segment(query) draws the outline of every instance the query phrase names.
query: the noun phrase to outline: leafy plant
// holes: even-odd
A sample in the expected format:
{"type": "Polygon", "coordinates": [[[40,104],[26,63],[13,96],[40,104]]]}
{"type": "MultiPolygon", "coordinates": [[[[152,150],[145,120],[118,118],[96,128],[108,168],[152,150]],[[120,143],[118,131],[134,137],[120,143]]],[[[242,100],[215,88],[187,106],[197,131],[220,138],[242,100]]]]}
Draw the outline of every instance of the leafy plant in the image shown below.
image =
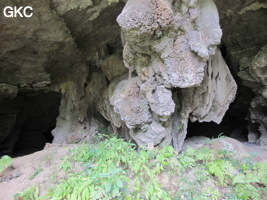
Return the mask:
{"type": "Polygon", "coordinates": [[[223,132],[219,134],[218,137],[219,138],[225,138],[227,137],[223,135],[224,133],[223,132]]]}
{"type": "Polygon", "coordinates": [[[6,155],[5,155],[1,157],[0,162],[0,173],[10,166],[11,166],[12,162],[12,158],[6,155]]]}
{"type": "MultiPolygon", "coordinates": [[[[179,154],[170,146],[166,146],[160,149],[149,150],[141,146],[137,152],[135,144],[128,143],[117,137],[104,137],[95,145],[90,145],[82,144],[75,149],[69,150],[69,155],[63,159],[60,168],[66,172],[65,178],[57,182],[57,186],[50,189],[46,195],[40,198],[46,199],[57,200],[65,199],[70,200],[74,199],[81,200],[104,200],[121,199],[126,200],[191,199],[201,200],[220,199],[265,199],[267,192],[267,165],[263,163],[255,163],[250,159],[236,160],[233,154],[227,150],[217,151],[213,151],[205,147],[198,149],[194,149],[190,147],[185,151],[179,154]],[[224,194],[219,191],[223,187],[227,188],[227,192],[224,194]],[[168,176],[168,182],[163,183],[162,178],[168,176]],[[82,171],[77,171],[76,166],[78,165],[82,167],[82,171]]],[[[36,190],[32,190],[36,194],[36,190]]]]}
{"type": "Polygon", "coordinates": [[[22,192],[20,192],[14,195],[15,200],[35,200],[39,199],[39,188],[35,185],[30,186],[29,188],[22,192]]]}
{"type": "Polygon", "coordinates": [[[116,3],[120,0],[108,0],[108,3],[109,5],[113,3],[116,3]]]}
{"type": "Polygon", "coordinates": [[[220,199],[218,198],[222,195],[220,195],[220,191],[217,189],[215,189],[211,187],[209,188],[205,191],[204,190],[204,195],[206,195],[209,199],[214,200],[220,199]]]}
{"type": "Polygon", "coordinates": [[[37,170],[36,168],[36,171],[30,176],[28,180],[33,180],[33,178],[34,178],[43,170],[40,166],[37,170]]]}
{"type": "Polygon", "coordinates": [[[235,185],[235,189],[237,196],[241,199],[251,199],[251,198],[256,200],[258,199],[262,199],[258,188],[263,188],[267,189],[267,166],[265,163],[259,162],[257,165],[249,169],[245,168],[247,169],[242,173],[242,172],[238,174],[233,177],[233,185],[235,185]]]}
{"type": "Polygon", "coordinates": [[[233,176],[232,171],[233,171],[233,167],[231,163],[229,161],[225,161],[220,159],[219,160],[211,161],[208,166],[208,170],[211,174],[216,176],[217,177],[218,177],[220,183],[223,187],[226,183],[225,180],[228,174],[229,177],[233,176]]]}
{"type": "Polygon", "coordinates": [[[64,160],[63,158],[60,166],[60,169],[64,169],[62,170],[66,171],[68,170],[71,169],[71,164],[69,160],[69,156],[67,156],[64,160]]]}
{"type": "MultiPolygon", "coordinates": [[[[97,146],[90,148],[84,144],[77,149],[71,150],[69,155],[62,161],[61,168],[69,173],[69,178],[62,181],[59,187],[50,190],[46,198],[65,199],[63,198],[84,199],[133,199],[131,193],[128,189],[128,185],[131,180],[125,174],[131,174],[137,178],[133,180],[135,186],[131,189],[133,194],[140,196],[136,199],[143,197],[146,199],[170,199],[169,195],[162,187],[156,177],[165,167],[170,165],[170,159],[174,154],[174,149],[171,147],[166,147],[156,152],[141,148],[139,152],[134,150],[135,145],[131,143],[126,143],[121,139],[114,137],[100,142],[97,146]],[[84,171],[80,173],[72,173],[72,163],[77,162],[83,163],[84,171]],[[146,187],[139,187],[143,185],[146,187]],[[145,182],[144,180],[149,180],[145,182]]],[[[175,165],[173,161],[171,165],[175,165]]]]}

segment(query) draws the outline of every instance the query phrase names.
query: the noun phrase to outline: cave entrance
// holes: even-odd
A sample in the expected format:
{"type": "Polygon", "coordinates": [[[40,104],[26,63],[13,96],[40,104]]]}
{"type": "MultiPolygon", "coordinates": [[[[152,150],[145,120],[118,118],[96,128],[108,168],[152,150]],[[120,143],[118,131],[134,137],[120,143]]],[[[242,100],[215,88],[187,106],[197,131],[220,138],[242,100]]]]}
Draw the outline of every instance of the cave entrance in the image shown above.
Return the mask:
{"type": "Polygon", "coordinates": [[[220,49],[223,56],[237,85],[237,90],[236,97],[234,101],[229,107],[229,108],[225,115],[220,124],[217,124],[213,122],[202,122],[204,123],[196,122],[193,123],[189,121],[188,126],[186,139],[195,136],[205,136],[211,138],[209,139],[216,138],[221,135],[227,136],[238,140],[242,142],[248,141],[248,125],[250,124],[249,119],[249,112],[250,104],[255,95],[253,91],[249,88],[243,85],[241,79],[236,75],[239,70],[237,65],[236,67],[231,61],[227,52],[227,46],[222,45],[220,49]]]}
{"type": "Polygon", "coordinates": [[[248,120],[250,103],[254,96],[254,93],[248,88],[242,85],[240,81],[236,79],[238,86],[236,97],[234,101],[230,106],[220,124],[217,124],[213,122],[202,122],[204,123],[196,122],[193,123],[189,121],[188,125],[187,134],[187,138],[195,136],[205,136],[211,138],[217,138],[221,135],[233,138],[238,140],[242,142],[248,142],[248,129],[247,129],[249,122],[248,120]]]}
{"type": "Polygon", "coordinates": [[[17,117],[15,128],[19,135],[17,142],[15,144],[13,151],[13,156],[15,157],[29,154],[43,149],[46,143],[51,143],[53,139],[51,132],[56,126],[56,119],[59,114],[59,109],[61,97],[60,93],[54,92],[49,92],[31,96],[23,96],[23,103],[19,113],[17,117]]]}
{"type": "Polygon", "coordinates": [[[193,122],[195,123],[189,122],[188,124],[187,135],[186,139],[195,136],[204,136],[213,139],[217,138],[221,136],[225,136],[233,138],[238,140],[241,142],[247,142],[248,140],[247,135],[248,137],[248,131],[247,129],[248,123],[245,119],[241,120],[232,116],[227,113],[226,114],[221,123],[217,124],[213,122],[202,122],[204,123],[197,122],[193,122]]]}

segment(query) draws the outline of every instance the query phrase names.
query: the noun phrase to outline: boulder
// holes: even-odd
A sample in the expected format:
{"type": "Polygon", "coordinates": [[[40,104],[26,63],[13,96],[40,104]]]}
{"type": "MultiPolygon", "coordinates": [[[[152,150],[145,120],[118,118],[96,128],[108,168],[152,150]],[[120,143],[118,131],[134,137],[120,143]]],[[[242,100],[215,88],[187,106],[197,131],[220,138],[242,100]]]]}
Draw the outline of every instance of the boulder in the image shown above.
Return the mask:
{"type": "Polygon", "coordinates": [[[236,159],[237,158],[242,159],[242,157],[246,157],[250,156],[249,151],[249,149],[243,144],[237,140],[231,138],[225,137],[227,138],[220,138],[212,140],[210,142],[208,145],[208,147],[214,151],[226,151],[232,153],[236,159]]]}

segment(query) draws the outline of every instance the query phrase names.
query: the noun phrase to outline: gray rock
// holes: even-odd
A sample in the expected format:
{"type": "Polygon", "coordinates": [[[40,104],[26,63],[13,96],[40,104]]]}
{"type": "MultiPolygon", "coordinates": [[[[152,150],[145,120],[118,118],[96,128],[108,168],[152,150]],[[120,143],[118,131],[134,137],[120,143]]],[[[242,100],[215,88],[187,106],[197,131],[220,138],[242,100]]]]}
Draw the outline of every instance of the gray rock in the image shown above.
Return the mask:
{"type": "MultiPolygon", "coordinates": [[[[259,130],[261,134],[260,139],[259,137],[258,143],[263,146],[267,145],[267,117],[266,111],[267,103],[267,84],[266,80],[267,70],[266,72],[267,66],[266,62],[267,56],[267,44],[249,61],[245,59],[241,60],[241,71],[237,74],[244,80],[255,84],[248,84],[247,86],[251,88],[255,92],[256,96],[251,103],[251,108],[249,109],[250,113],[250,118],[252,123],[256,123],[260,126],[259,130]]],[[[251,133],[250,136],[253,136],[254,140],[257,138],[257,135],[251,133]]]]}
{"type": "MultiPolygon", "coordinates": [[[[217,48],[222,36],[217,8],[212,0],[185,0],[181,1],[165,0],[157,1],[153,0],[93,1],[83,0],[79,2],[73,0],[62,2],[58,0],[44,1],[37,0],[30,2],[35,14],[31,19],[19,18],[12,20],[1,19],[0,74],[0,142],[14,140],[6,148],[11,149],[18,137],[19,130],[27,118],[17,119],[24,105],[23,98],[53,91],[61,98],[61,106],[50,110],[59,110],[56,127],[53,131],[54,143],[75,143],[90,137],[101,127],[111,127],[115,133],[121,133],[128,138],[132,137],[140,145],[150,146],[171,144],[180,152],[187,133],[187,120],[203,122],[213,121],[219,124],[235,95],[236,85],[217,48]],[[124,74],[128,69],[130,74],[124,74]]],[[[242,99],[250,106],[249,123],[257,124],[261,135],[257,142],[262,145],[267,145],[266,120],[267,93],[266,84],[266,34],[266,5],[259,0],[230,1],[214,0],[219,9],[220,21],[224,34],[222,39],[225,50],[224,54],[234,73],[238,73],[244,85],[250,88],[255,94],[253,101],[247,100],[245,94],[242,99]]],[[[11,6],[19,5],[20,1],[15,0],[10,2],[11,6]]],[[[0,1],[0,8],[6,7],[6,1],[0,1]]],[[[253,142],[257,138],[250,132],[253,142]]],[[[238,110],[243,110],[241,103],[238,110]]],[[[34,128],[43,123],[39,122],[34,128]]]]}
{"type": "Polygon", "coordinates": [[[248,142],[255,143],[257,142],[261,134],[259,130],[257,125],[255,124],[250,124],[248,127],[248,132],[249,130],[248,137],[248,142]]]}
{"type": "Polygon", "coordinates": [[[184,142],[182,149],[182,151],[185,151],[189,146],[195,149],[198,148],[202,147],[204,145],[209,143],[210,139],[208,137],[200,136],[192,136],[194,137],[187,138],[184,142]]]}
{"type": "Polygon", "coordinates": [[[166,135],[171,135],[176,150],[180,151],[185,137],[188,118],[192,120],[220,122],[224,114],[235,97],[236,85],[226,65],[216,47],[219,43],[222,34],[219,23],[219,18],[215,4],[209,0],[198,2],[185,2],[178,5],[172,5],[169,0],[160,1],[128,0],[117,20],[122,29],[122,35],[124,48],[123,57],[125,65],[130,71],[129,79],[119,83],[110,99],[115,111],[130,130],[130,134],[137,143],[150,146],[154,137],[154,145],[158,144],[168,138],[162,132],[166,127],[169,131],[166,135]],[[166,88],[178,88],[185,88],[176,101],[182,105],[180,106],[174,104],[172,91],[166,88]],[[156,132],[155,123],[162,126],[156,132]],[[134,70],[138,77],[131,78],[134,70]]]}
{"type": "Polygon", "coordinates": [[[5,83],[0,83],[0,104],[1,102],[2,101],[14,99],[17,95],[18,91],[18,88],[16,86],[7,84],[5,83]]]}

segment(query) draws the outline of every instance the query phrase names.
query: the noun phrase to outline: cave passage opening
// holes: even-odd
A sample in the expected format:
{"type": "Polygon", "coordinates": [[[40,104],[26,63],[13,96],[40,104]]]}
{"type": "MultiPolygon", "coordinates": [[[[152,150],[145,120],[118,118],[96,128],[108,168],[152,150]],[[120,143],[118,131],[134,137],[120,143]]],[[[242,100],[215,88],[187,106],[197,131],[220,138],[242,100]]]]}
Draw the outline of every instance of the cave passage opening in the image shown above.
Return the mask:
{"type": "Polygon", "coordinates": [[[235,99],[229,107],[222,120],[220,124],[213,122],[203,122],[201,123],[197,121],[193,123],[189,120],[186,139],[195,136],[203,136],[207,137],[211,139],[213,138],[217,138],[221,136],[225,136],[233,138],[238,140],[242,142],[248,142],[249,127],[251,123],[250,120],[250,114],[249,110],[251,101],[255,96],[254,92],[249,88],[243,85],[241,80],[237,74],[239,71],[239,65],[234,64],[230,58],[227,50],[227,46],[222,44],[220,48],[222,55],[225,60],[234,79],[237,85],[237,91],[235,99]]]}
{"type": "Polygon", "coordinates": [[[199,123],[201,122],[195,122],[193,123],[189,121],[188,126],[186,139],[195,136],[203,136],[207,137],[211,139],[215,139],[219,137],[224,136],[230,137],[238,140],[241,142],[247,142],[248,140],[248,131],[247,129],[248,123],[245,119],[241,120],[239,118],[232,116],[227,112],[224,117],[221,123],[219,124],[218,124],[214,122],[205,122],[199,123]]]}
{"type": "Polygon", "coordinates": [[[187,134],[186,139],[195,136],[204,136],[213,139],[217,138],[221,136],[225,136],[239,140],[241,142],[248,142],[248,133],[249,135],[248,127],[250,123],[249,120],[249,111],[250,103],[254,97],[254,93],[247,87],[243,86],[241,82],[235,74],[234,77],[238,86],[236,97],[233,103],[229,107],[222,120],[220,124],[213,122],[203,122],[201,123],[197,121],[193,123],[189,121],[187,130],[187,134]]]}
{"type": "Polygon", "coordinates": [[[12,156],[15,157],[30,154],[43,149],[46,143],[50,143],[54,140],[51,132],[56,126],[56,119],[59,114],[59,109],[61,97],[61,94],[56,92],[47,92],[41,94],[23,97],[23,103],[19,113],[18,112],[16,123],[14,129],[18,135],[16,143],[15,143],[12,156]]]}

